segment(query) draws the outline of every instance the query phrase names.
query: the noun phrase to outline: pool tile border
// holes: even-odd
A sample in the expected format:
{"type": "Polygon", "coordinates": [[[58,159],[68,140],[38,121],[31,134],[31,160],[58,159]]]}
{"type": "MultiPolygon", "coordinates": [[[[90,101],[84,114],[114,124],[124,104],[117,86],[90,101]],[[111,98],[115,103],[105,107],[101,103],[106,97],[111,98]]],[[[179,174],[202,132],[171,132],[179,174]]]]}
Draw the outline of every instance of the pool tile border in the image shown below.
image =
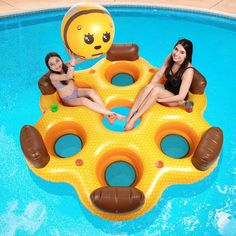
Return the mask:
{"type": "MultiPolygon", "coordinates": [[[[164,9],[181,10],[185,10],[191,12],[205,13],[206,14],[215,15],[228,18],[235,19],[236,19],[236,14],[210,9],[201,8],[185,6],[181,6],[166,4],[145,3],[130,2],[126,3],[120,2],[101,2],[100,5],[107,6],[120,7],[124,6],[131,7],[150,7],[164,9]]],[[[65,5],[57,7],[42,8],[30,10],[24,11],[26,10],[20,11],[16,11],[10,12],[0,13],[0,19],[3,18],[11,16],[16,16],[33,13],[37,13],[43,11],[57,10],[70,8],[70,7],[74,5],[75,4],[65,4],[65,5]]]]}

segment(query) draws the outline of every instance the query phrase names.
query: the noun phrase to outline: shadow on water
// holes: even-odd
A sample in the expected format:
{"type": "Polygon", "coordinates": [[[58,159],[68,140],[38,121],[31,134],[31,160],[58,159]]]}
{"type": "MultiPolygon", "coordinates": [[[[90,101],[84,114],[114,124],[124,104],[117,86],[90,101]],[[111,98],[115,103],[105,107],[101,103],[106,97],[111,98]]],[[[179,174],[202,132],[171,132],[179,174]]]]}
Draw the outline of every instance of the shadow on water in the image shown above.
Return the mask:
{"type": "Polygon", "coordinates": [[[50,182],[43,179],[34,174],[33,172],[29,170],[31,178],[35,182],[38,187],[51,194],[57,195],[72,196],[75,198],[79,198],[77,196],[77,194],[73,187],[66,183],[60,183],[50,182]]]}
{"type": "Polygon", "coordinates": [[[216,180],[219,172],[223,156],[223,154],[221,154],[217,167],[205,178],[195,183],[191,184],[183,184],[175,185],[171,186],[164,192],[163,197],[168,197],[169,199],[183,197],[190,198],[194,196],[198,195],[204,192],[215,183],[216,180]]]}
{"type": "Polygon", "coordinates": [[[223,157],[223,152],[216,168],[209,176],[204,179],[193,184],[181,185],[177,185],[171,186],[165,190],[159,202],[147,213],[143,216],[129,221],[120,221],[122,222],[115,221],[111,221],[103,219],[93,214],[86,208],[83,205],[79,199],[76,192],[73,187],[68,184],[64,183],[55,183],[46,181],[33,174],[30,170],[30,174],[34,182],[42,189],[47,192],[52,194],[59,195],[71,196],[76,199],[83,214],[86,218],[88,222],[92,224],[95,228],[100,229],[102,232],[112,234],[122,234],[120,233],[130,234],[139,233],[150,227],[150,225],[157,221],[160,226],[165,220],[164,218],[166,207],[168,202],[176,198],[191,198],[198,195],[202,193],[212,186],[214,183],[216,181],[223,157]]]}

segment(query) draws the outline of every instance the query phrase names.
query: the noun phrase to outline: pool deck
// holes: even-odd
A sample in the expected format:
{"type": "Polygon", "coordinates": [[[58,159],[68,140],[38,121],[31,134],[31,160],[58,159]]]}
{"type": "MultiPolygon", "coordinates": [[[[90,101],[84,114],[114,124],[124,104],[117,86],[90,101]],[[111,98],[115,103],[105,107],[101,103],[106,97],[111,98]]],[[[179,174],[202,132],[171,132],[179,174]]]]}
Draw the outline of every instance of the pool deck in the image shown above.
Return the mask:
{"type": "Polygon", "coordinates": [[[165,6],[179,8],[192,9],[204,11],[217,13],[218,14],[227,15],[236,18],[236,0],[95,0],[97,1],[91,0],[87,0],[83,1],[79,0],[0,0],[0,16],[3,15],[15,14],[24,12],[29,11],[33,11],[51,8],[69,7],[75,4],[80,2],[104,4],[108,5],[119,4],[127,4],[132,5],[130,4],[138,5],[143,4],[148,5],[165,6]]]}

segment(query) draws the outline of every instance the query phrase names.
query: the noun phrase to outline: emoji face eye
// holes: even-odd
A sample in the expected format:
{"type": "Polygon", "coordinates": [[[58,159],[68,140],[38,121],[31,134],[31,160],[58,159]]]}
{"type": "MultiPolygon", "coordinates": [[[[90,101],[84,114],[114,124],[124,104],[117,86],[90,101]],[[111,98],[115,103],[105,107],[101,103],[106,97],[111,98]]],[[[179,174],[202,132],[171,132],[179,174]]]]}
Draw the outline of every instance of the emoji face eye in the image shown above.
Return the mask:
{"type": "Polygon", "coordinates": [[[104,42],[108,42],[110,39],[110,34],[111,33],[107,32],[103,34],[103,40],[104,42]]]}
{"type": "Polygon", "coordinates": [[[84,36],[84,42],[87,44],[92,44],[94,41],[94,36],[89,33],[88,34],[84,36]]]}

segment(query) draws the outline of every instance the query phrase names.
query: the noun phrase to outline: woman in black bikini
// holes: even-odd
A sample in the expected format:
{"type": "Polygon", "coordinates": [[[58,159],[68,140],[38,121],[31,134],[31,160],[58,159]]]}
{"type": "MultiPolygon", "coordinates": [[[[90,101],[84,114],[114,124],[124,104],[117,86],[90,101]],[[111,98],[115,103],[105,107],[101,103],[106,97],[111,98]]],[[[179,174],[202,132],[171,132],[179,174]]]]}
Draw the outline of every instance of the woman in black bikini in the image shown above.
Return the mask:
{"type": "Polygon", "coordinates": [[[56,89],[59,95],[62,100],[64,105],[71,106],[77,106],[84,105],[90,109],[105,115],[109,122],[109,123],[113,124],[117,118],[119,120],[123,120],[126,118],[119,114],[109,111],[105,106],[102,100],[99,96],[94,89],[86,88],[80,88],[76,87],[73,80],[74,68],[75,65],[83,61],[84,60],[80,58],[76,59],[74,54],[69,51],[68,52],[71,58],[70,62],[64,63],[61,58],[57,53],[53,52],[46,54],[45,61],[46,65],[51,72],[49,77],[53,85],[56,89]]]}
{"type": "Polygon", "coordinates": [[[185,101],[188,95],[189,90],[192,82],[194,71],[191,63],[192,61],[192,55],[193,47],[192,42],[186,39],[181,39],[176,43],[172,52],[166,59],[163,65],[153,78],[151,82],[140,92],[135,101],[129,113],[125,127],[125,131],[133,129],[135,123],[141,115],[151,107],[154,103],[158,102],[164,105],[169,106],[177,106],[182,105],[185,101]],[[159,81],[165,74],[166,80],[164,84],[159,83],[159,81]]]}

